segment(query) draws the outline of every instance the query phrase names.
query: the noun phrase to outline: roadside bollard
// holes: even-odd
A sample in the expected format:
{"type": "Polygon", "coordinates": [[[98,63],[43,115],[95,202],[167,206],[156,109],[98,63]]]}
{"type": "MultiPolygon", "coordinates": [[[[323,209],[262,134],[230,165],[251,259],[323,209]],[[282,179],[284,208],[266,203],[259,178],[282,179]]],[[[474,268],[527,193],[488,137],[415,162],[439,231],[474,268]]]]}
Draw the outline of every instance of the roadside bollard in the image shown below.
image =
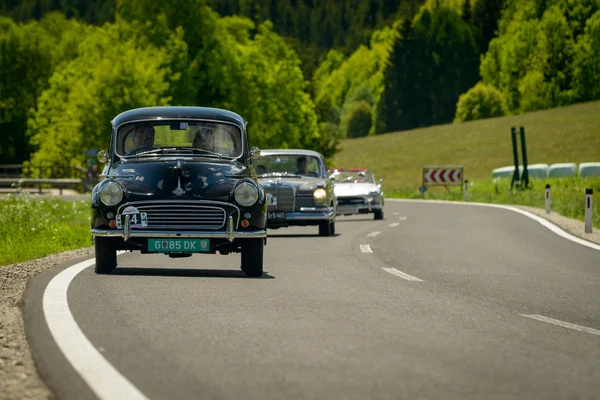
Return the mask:
{"type": "Polygon", "coordinates": [[[468,182],[468,180],[465,180],[464,185],[464,191],[465,201],[468,202],[469,200],[468,182]]]}
{"type": "Polygon", "coordinates": [[[593,189],[586,189],[585,192],[585,233],[592,233],[592,205],[593,189]]]}
{"type": "Polygon", "coordinates": [[[550,214],[551,212],[550,197],[550,185],[548,184],[546,184],[545,189],[545,210],[547,214],[550,214]]]}

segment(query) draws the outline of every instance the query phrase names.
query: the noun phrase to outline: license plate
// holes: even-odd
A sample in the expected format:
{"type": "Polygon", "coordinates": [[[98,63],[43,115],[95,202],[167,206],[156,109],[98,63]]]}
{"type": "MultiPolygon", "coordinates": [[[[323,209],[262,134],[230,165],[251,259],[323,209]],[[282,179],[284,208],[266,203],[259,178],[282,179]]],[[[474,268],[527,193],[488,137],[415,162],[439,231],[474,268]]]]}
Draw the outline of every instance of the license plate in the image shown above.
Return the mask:
{"type": "Polygon", "coordinates": [[[210,248],[210,239],[185,239],[177,238],[175,239],[148,239],[148,251],[151,252],[209,252],[210,248]]]}
{"type": "Polygon", "coordinates": [[[358,213],[358,206],[348,206],[344,205],[342,206],[338,206],[338,212],[341,213],[358,213]]]}
{"type": "Polygon", "coordinates": [[[266,201],[267,205],[277,205],[277,197],[273,196],[271,193],[267,193],[266,196],[266,201]]]}
{"type": "Polygon", "coordinates": [[[122,230],[122,226],[125,221],[125,215],[128,215],[130,219],[130,225],[132,228],[147,227],[148,225],[147,215],[144,211],[140,213],[124,214],[117,215],[116,218],[117,228],[122,230]]]}
{"type": "Polygon", "coordinates": [[[274,220],[281,219],[285,219],[286,217],[286,213],[284,212],[268,212],[267,214],[267,218],[270,219],[274,220]]]}

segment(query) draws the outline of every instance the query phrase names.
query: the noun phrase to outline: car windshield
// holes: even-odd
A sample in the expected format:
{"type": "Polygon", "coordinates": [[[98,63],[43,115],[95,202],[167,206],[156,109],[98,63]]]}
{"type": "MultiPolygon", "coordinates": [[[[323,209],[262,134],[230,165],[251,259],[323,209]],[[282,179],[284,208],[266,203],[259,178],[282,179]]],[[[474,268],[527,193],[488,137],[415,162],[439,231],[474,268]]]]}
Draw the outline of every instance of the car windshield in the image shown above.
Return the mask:
{"type": "Polygon", "coordinates": [[[333,171],[332,174],[336,183],[375,183],[374,175],[371,171],[365,170],[352,170],[348,171],[333,171]]]}
{"type": "Polygon", "coordinates": [[[296,154],[292,155],[262,155],[256,163],[255,169],[258,176],[282,176],[301,177],[305,176],[316,177],[322,177],[323,173],[320,160],[318,157],[307,155],[296,154]]]}
{"type": "Polygon", "coordinates": [[[209,157],[228,157],[235,158],[242,155],[242,137],[240,129],[233,125],[224,123],[190,120],[186,121],[182,120],[172,121],[148,121],[126,124],[120,127],[117,135],[116,152],[119,156],[126,157],[158,156],[162,154],[196,154],[209,157]]]}

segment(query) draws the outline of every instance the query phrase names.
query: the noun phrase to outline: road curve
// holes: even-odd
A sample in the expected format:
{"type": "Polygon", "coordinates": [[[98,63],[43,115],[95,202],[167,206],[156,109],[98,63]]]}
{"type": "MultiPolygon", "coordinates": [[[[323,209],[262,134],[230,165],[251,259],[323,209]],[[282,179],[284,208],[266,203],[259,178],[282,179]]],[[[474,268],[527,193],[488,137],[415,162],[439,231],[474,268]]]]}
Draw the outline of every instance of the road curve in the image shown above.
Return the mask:
{"type": "MultiPolygon", "coordinates": [[[[402,399],[513,399],[597,399],[600,386],[600,252],[562,238],[533,220],[508,210],[472,206],[388,202],[385,221],[364,217],[339,217],[334,238],[319,238],[316,228],[291,228],[271,231],[265,254],[265,276],[261,279],[245,279],[236,256],[199,256],[183,259],[127,253],[119,256],[119,267],[113,275],[97,276],[87,267],[71,281],[67,291],[68,306],[76,324],[100,355],[147,399],[402,399]]],[[[25,296],[24,315],[26,331],[39,373],[59,399],[112,398],[101,390],[94,392],[67,360],[51,335],[43,311],[43,297],[50,281],[81,259],[43,273],[31,281],[25,296]]],[[[98,380],[100,388],[112,386],[102,367],[92,363],[84,374],[98,380]]]]}

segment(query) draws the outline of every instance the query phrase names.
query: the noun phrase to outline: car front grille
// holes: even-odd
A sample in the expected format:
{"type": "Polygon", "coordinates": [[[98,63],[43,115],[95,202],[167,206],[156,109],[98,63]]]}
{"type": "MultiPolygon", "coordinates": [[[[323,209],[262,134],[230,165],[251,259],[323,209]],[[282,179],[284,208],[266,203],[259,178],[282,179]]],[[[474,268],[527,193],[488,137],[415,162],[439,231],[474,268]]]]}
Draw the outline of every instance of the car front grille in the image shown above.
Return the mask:
{"type": "Polygon", "coordinates": [[[365,199],[362,197],[338,197],[338,205],[348,205],[361,204],[365,203],[365,199]]]}
{"type": "Polygon", "coordinates": [[[128,206],[132,206],[147,214],[148,226],[143,228],[137,228],[135,229],[190,230],[217,230],[225,227],[226,216],[226,212],[224,208],[217,205],[206,205],[195,202],[167,201],[147,201],[143,202],[133,202],[124,205],[119,208],[119,215],[128,206]]]}
{"type": "Polygon", "coordinates": [[[277,205],[268,205],[268,211],[279,211],[290,212],[294,211],[295,207],[295,189],[291,186],[278,184],[276,185],[271,185],[265,187],[266,192],[272,195],[277,198],[277,205]]]}

